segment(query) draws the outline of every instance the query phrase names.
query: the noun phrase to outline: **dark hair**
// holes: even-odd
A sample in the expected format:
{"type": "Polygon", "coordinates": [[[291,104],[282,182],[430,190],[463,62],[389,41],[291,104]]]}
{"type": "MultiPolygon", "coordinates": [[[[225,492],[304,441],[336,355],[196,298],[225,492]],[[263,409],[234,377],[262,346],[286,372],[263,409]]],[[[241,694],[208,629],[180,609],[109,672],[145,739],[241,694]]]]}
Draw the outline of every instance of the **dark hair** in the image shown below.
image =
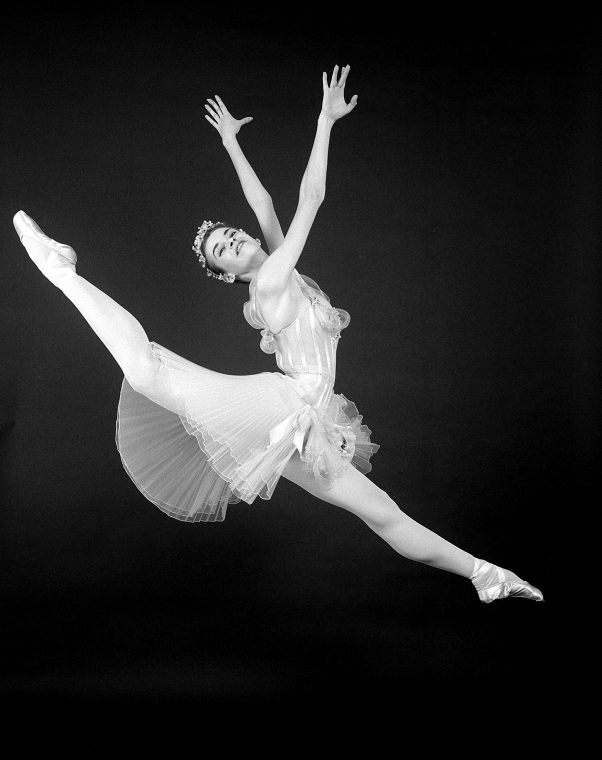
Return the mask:
{"type": "MultiPolygon", "coordinates": [[[[210,264],[207,254],[206,246],[209,237],[213,231],[220,229],[238,229],[235,227],[222,222],[216,222],[208,228],[203,238],[201,245],[201,251],[205,258],[206,264],[206,268],[218,275],[224,273],[224,270],[218,269],[212,264],[210,264]]],[[[236,283],[248,285],[249,284],[235,278],[234,282],[236,283]]]]}

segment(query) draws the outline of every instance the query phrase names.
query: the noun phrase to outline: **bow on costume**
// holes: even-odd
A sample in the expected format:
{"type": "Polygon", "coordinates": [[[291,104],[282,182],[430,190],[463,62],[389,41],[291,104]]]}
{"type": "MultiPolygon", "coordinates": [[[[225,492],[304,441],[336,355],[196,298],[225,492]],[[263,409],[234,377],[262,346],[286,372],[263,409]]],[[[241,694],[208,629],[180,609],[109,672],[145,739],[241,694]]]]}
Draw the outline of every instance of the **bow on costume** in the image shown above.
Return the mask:
{"type": "Polygon", "coordinates": [[[307,403],[302,409],[295,412],[269,431],[270,446],[275,445],[288,435],[294,430],[293,443],[301,455],[303,452],[303,444],[307,433],[313,423],[319,432],[326,434],[326,430],[315,409],[307,403]]]}
{"type": "Polygon", "coordinates": [[[348,426],[342,426],[326,419],[311,404],[306,404],[302,409],[293,413],[275,427],[270,430],[270,448],[292,434],[295,447],[316,478],[326,488],[330,488],[336,478],[347,466],[353,457],[355,436],[348,426]],[[303,456],[304,443],[306,443],[305,457],[303,456]]]}

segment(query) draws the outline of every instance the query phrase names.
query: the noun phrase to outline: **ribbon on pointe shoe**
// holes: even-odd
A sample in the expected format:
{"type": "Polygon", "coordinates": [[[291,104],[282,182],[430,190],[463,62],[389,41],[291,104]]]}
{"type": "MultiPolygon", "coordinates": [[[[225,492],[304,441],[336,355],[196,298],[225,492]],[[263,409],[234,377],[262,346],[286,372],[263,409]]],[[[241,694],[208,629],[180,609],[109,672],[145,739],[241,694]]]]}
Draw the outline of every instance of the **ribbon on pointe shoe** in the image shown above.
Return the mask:
{"type": "Polygon", "coordinates": [[[493,564],[476,558],[473,573],[470,578],[477,591],[505,582],[505,575],[504,571],[493,564]]]}
{"type": "Polygon", "coordinates": [[[471,580],[477,591],[480,600],[485,603],[489,603],[497,599],[512,597],[519,597],[540,602],[544,601],[543,595],[541,591],[524,580],[506,580],[506,574],[502,569],[490,563],[476,559],[474,569],[471,580]]]}

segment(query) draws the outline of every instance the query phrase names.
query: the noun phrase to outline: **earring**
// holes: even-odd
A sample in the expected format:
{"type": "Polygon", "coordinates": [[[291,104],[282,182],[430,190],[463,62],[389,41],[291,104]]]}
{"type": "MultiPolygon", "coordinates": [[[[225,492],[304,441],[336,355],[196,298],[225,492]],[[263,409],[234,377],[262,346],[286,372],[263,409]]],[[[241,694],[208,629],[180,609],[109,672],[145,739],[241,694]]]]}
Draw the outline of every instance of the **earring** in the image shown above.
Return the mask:
{"type": "Polygon", "coordinates": [[[255,238],[256,242],[258,242],[259,245],[261,245],[261,240],[259,238],[255,238]]]}

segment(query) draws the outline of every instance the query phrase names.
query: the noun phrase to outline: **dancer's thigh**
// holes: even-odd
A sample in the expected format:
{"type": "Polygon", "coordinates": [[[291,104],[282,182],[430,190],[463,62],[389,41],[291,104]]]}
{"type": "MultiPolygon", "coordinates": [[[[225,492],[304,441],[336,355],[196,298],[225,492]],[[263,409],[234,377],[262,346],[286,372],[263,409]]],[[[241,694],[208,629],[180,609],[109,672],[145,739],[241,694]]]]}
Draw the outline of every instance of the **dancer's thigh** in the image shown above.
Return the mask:
{"type": "Polygon", "coordinates": [[[144,393],[145,396],[157,404],[172,412],[177,414],[177,406],[175,400],[159,382],[157,384],[147,389],[144,393]]]}
{"type": "Polygon", "coordinates": [[[352,466],[349,466],[342,476],[335,480],[331,488],[327,490],[320,487],[312,473],[304,470],[298,453],[296,450],[284,469],[283,476],[321,500],[352,512],[369,524],[383,525],[400,517],[400,510],[396,503],[379,487],[352,466]]]}

